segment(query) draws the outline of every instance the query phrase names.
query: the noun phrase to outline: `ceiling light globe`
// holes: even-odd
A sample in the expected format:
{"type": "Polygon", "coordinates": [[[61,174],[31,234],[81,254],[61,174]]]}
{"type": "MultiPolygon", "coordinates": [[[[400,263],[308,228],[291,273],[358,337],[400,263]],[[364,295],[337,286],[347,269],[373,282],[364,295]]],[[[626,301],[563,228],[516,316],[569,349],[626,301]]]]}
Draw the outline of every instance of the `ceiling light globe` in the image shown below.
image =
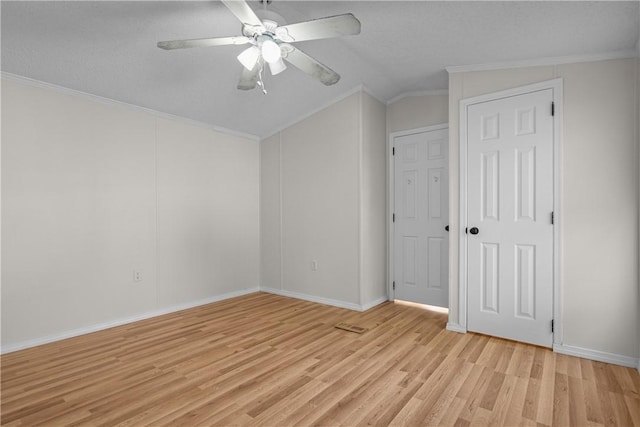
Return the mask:
{"type": "Polygon", "coordinates": [[[266,40],[262,43],[261,50],[262,56],[265,61],[269,63],[278,62],[281,58],[281,51],[279,46],[274,41],[270,40],[266,40]]]}
{"type": "Polygon", "coordinates": [[[251,71],[255,66],[259,58],[260,54],[260,50],[257,46],[252,46],[245,50],[239,55],[236,57],[239,61],[247,70],[251,71]]]}
{"type": "Polygon", "coordinates": [[[287,68],[286,65],[282,59],[281,58],[277,61],[269,63],[269,67],[272,75],[276,75],[282,72],[287,68]]]}

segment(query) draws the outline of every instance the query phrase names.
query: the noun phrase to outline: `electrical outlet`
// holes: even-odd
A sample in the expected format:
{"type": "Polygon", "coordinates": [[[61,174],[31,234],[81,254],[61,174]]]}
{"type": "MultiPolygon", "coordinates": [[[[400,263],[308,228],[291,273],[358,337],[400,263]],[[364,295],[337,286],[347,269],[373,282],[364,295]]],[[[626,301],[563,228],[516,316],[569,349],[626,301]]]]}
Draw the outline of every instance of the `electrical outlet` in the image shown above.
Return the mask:
{"type": "Polygon", "coordinates": [[[142,273],[139,271],[134,271],[133,278],[134,282],[138,282],[142,281],[142,273]]]}
{"type": "Polygon", "coordinates": [[[312,260],[311,263],[311,270],[313,271],[317,271],[318,269],[318,261],[316,260],[312,260]]]}

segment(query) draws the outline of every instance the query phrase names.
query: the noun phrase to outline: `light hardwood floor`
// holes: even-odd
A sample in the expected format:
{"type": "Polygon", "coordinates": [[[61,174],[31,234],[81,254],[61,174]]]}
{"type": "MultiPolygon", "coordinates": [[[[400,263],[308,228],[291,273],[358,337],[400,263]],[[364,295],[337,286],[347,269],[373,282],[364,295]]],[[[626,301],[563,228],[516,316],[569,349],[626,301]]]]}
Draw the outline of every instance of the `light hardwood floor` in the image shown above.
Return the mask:
{"type": "Polygon", "coordinates": [[[546,349],[475,334],[459,334],[444,330],[447,315],[406,305],[386,303],[363,314],[264,293],[257,293],[2,356],[2,425],[189,425],[455,425],[640,426],[640,374],[635,370],[557,354],[546,349]],[[334,328],[334,324],[342,321],[374,328],[360,335],[334,328]]]}

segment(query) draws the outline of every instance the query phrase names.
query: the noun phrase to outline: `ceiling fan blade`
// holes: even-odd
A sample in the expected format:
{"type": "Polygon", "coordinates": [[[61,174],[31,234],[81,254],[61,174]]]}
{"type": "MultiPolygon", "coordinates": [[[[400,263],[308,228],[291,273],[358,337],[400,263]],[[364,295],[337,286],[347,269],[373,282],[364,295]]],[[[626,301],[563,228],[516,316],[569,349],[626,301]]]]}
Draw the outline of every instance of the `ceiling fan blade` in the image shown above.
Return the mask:
{"type": "Polygon", "coordinates": [[[222,0],[222,3],[239,19],[241,23],[261,28],[261,30],[265,30],[262,22],[248,4],[243,0],[222,0]]]}
{"type": "Polygon", "coordinates": [[[279,28],[285,28],[288,34],[295,42],[301,41],[328,38],[349,35],[355,35],[360,33],[361,29],[361,23],[353,14],[349,13],[340,15],[287,25],[279,28]]]}
{"type": "Polygon", "coordinates": [[[339,81],[340,77],[337,73],[306,54],[297,48],[288,53],[288,54],[285,58],[287,61],[307,74],[321,81],[325,86],[333,85],[339,81]]]}
{"type": "Polygon", "coordinates": [[[241,90],[250,90],[255,88],[259,77],[259,73],[262,65],[261,65],[260,61],[257,61],[252,70],[247,70],[243,65],[241,76],[237,88],[241,90]]]}
{"type": "Polygon", "coordinates": [[[250,39],[243,36],[237,36],[235,37],[209,38],[184,40],[162,41],[157,43],[157,47],[167,50],[200,47],[208,47],[226,45],[240,45],[249,43],[250,39]]]}

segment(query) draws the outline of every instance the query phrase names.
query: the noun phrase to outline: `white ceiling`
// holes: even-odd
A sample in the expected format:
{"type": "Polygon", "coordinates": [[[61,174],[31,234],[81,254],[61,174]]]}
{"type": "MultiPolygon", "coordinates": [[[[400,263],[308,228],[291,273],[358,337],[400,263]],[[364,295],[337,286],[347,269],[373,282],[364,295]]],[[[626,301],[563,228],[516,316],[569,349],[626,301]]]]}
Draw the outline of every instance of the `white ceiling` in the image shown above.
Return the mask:
{"type": "MultiPolygon", "coordinates": [[[[3,71],[202,122],[264,137],[362,84],[384,102],[405,92],[448,89],[447,66],[530,60],[538,58],[601,54],[635,49],[639,39],[640,25],[639,1],[567,2],[549,1],[545,2],[321,1],[292,1],[274,0],[267,8],[280,14],[289,23],[351,12],[362,22],[362,32],[359,36],[297,43],[298,47],[338,72],[343,77],[335,86],[326,87],[291,66],[283,74],[264,78],[269,94],[265,96],[258,90],[240,91],[235,88],[242,67],[235,58],[246,46],[232,46],[166,51],[156,48],[156,41],[166,40],[240,35],[240,22],[218,1],[179,2],[153,1],[127,2],[100,1],[2,2],[1,42],[3,71]]],[[[255,11],[263,6],[255,0],[249,0],[255,11]]]]}

